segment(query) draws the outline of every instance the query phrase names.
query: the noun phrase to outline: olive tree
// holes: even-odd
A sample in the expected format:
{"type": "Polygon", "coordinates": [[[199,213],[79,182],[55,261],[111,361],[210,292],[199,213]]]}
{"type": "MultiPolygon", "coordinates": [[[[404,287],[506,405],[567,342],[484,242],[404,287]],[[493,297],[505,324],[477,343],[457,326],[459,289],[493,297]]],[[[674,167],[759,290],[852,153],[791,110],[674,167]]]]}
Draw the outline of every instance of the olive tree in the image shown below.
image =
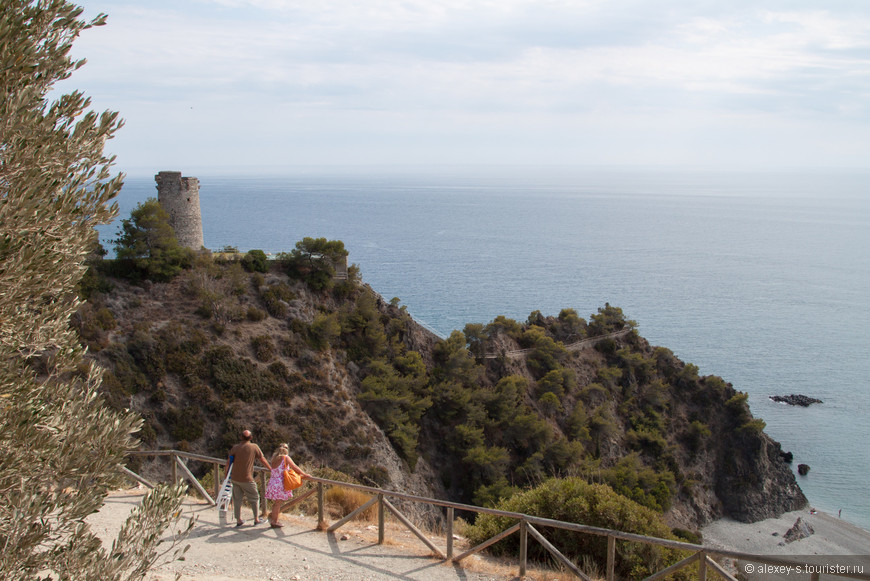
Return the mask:
{"type": "Polygon", "coordinates": [[[181,504],[181,487],[163,487],[150,494],[132,514],[111,548],[104,549],[84,518],[100,508],[108,491],[120,482],[120,466],[127,452],[134,447],[141,420],[131,413],[116,413],[106,408],[98,395],[101,371],[83,360],[84,352],[68,322],[79,305],[75,287],[84,274],[86,256],[96,243],[95,224],[109,221],[117,211],[111,201],[122,186],[122,175],[110,176],[113,159],[103,154],[104,144],[122,124],[115,112],[91,112],[89,101],[80,91],[49,98],[52,87],[85,63],[68,56],[74,39],[85,29],[104,24],[105,14],[89,21],[81,19],[82,8],[63,0],[3,0],[0,15],[0,278],[0,579],[141,579],[158,555],[157,545],[181,504]]]}

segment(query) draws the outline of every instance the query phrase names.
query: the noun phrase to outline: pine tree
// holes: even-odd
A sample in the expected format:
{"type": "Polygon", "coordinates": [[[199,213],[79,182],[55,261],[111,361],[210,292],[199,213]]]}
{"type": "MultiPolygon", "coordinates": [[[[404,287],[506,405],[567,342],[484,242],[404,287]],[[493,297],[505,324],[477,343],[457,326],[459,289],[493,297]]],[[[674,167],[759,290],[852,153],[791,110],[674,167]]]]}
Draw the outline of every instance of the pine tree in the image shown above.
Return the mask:
{"type": "Polygon", "coordinates": [[[83,362],[84,351],[68,321],[79,305],[75,290],[85,270],[84,259],[96,243],[94,224],[108,222],[117,212],[111,201],[122,186],[122,175],[109,176],[113,159],[103,155],[104,144],[122,125],[116,112],[93,113],[88,99],[79,91],[49,99],[51,88],[85,63],[69,58],[72,43],[83,30],[105,23],[105,14],[90,21],[81,20],[82,8],[63,0],[2,0],[0,14],[0,281],[0,579],[141,579],[156,558],[159,540],[181,503],[181,487],[161,488],[149,495],[131,516],[111,549],[105,550],[83,519],[101,507],[108,490],[120,483],[120,466],[142,422],[133,414],[108,411],[99,398],[100,370],[83,362]]]}

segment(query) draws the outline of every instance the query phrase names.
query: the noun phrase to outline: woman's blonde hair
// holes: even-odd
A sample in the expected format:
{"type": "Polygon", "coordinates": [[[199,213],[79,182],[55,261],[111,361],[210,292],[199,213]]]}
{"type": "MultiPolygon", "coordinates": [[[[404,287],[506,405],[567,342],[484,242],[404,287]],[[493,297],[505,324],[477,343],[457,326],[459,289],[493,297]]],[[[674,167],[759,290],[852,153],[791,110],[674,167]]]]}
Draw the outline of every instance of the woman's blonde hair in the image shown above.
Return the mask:
{"type": "Polygon", "coordinates": [[[286,443],[281,443],[275,451],[272,457],[272,462],[279,457],[285,455],[289,455],[289,445],[286,443]]]}

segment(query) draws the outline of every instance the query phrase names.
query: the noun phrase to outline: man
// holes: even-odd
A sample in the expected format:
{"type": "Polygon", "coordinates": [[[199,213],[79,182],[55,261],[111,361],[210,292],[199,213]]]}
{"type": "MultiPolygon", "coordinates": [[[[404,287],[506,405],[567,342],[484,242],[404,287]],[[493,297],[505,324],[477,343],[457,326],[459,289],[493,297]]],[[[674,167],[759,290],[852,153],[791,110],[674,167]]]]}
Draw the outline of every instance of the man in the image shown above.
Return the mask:
{"type": "Polygon", "coordinates": [[[256,482],[253,476],[255,460],[259,459],[264,466],[271,471],[271,466],[259,447],[252,442],[252,433],[248,430],[244,430],[241,434],[242,441],[231,448],[225,469],[230,471],[230,464],[232,463],[231,479],[232,483],[232,499],[237,528],[245,523],[241,518],[241,509],[243,500],[247,500],[252,507],[254,514],[254,525],[259,524],[259,494],[256,482]]]}

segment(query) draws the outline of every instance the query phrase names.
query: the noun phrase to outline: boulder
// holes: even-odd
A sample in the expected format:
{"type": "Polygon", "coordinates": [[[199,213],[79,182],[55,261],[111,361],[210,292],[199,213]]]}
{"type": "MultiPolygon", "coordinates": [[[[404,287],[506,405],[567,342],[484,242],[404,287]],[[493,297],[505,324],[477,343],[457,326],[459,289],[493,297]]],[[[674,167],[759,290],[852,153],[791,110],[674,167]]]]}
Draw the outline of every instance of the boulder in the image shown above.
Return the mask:
{"type": "Polygon", "coordinates": [[[777,395],[769,397],[774,401],[791,405],[795,405],[803,407],[807,407],[814,403],[823,403],[823,401],[819,399],[800,394],[790,394],[792,395],[782,396],[777,395]]]}
{"type": "Polygon", "coordinates": [[[791,543],[798,540],[809,537],[810,535],[814,534],[814,530],[810,524],[804,521],[799,517],[791,528],[783,535],[784,543],[791,543]]]}
{"type": "Polygon", "coordinates": [[[798,474],[802,476],[806,476],[810,469],[810,468],[807,464],[798,464],[798,474]]]}

